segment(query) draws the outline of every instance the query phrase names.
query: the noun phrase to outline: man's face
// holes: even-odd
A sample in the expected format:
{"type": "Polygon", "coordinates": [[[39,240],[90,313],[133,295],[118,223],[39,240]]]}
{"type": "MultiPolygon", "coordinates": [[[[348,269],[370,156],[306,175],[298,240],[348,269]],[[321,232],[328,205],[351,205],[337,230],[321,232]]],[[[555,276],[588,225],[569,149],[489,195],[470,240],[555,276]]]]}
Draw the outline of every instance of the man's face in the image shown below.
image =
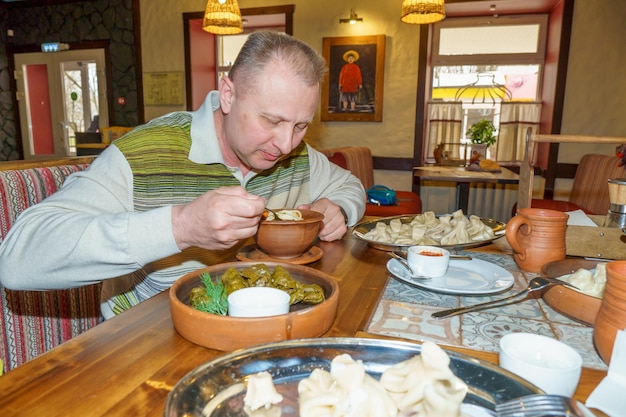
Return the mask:
{"type": "Polygon", "coordinates": [[[273,62],[268,65],[253,86],[253,91],[238,91],[237,88],[242,88],[241,84],[233,85],[230,102],[225,105],[222,99],[222,109],[226,114],[223,133],[222,146],[227,163],[248,170],[262,171],[273,167],[281,157],[291,152],[302,140],[310,123],[313,118],[319,102],[319,85],[307,86],[290,72],[284,64],[273,62]]]}
{"type": "Polygon", "coordinates": [[[353,63],[354,61],[354,56],[352,55],[348,55],[348,61],[349,63],[353,63]]]}

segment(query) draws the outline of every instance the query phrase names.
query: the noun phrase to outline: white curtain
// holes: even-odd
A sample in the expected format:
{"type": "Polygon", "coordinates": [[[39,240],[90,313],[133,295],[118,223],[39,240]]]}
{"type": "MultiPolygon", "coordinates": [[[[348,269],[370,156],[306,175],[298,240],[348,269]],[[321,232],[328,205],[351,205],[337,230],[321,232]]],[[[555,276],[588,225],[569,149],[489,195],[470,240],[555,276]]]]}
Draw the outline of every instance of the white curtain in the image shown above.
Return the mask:
{"type": "Polygon", "coordinates": [[[536,133],[540,122],[541,102],[501,102],[501,108],[498,139],[496,143],[496,160],[499,162],[518,162],[523,160],[525,150],[527,129],[529,128],[536,133]]]}
{"type": "MultiPolygon", "coordinates": [[[[463,113],[462,102],[447,102],[428,102],[428,140],[426,148],[427,153],[424,157],[429,158],[434,158],[434,151],[438,144],[460,144],[463,113]]],[[[448,146],[449,156],[456,159],[460,158],[459,152],[460,146],[448,146]]]]}

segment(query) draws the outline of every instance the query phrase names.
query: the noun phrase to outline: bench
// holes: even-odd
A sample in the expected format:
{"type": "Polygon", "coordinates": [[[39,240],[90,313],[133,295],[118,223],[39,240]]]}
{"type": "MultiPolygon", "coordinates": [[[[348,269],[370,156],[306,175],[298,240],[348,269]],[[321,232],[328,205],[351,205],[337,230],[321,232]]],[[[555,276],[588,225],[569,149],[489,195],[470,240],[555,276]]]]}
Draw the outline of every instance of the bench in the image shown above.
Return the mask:
{"type": "MultiPolygon", "coordinates": [[[[330,161],[343,168],[351,171],[356,177],[360,179],[363,185],[366,190],[375,185],[374,180],[373,160],[371,151],[368,147],[360,146],[354,146],[352,147],[345,147],[325,149],[320,149],[321,152],[328,157],[330,161]]],[[[415,193],[408,191],[400,191],[396,190],[396,197],[397,201],[395,205],[378,205],[370,203],[366,204],[365,216],[375,216],[386,217],[409,214],[420,214],[422,210],[422,203],[420,197],[415,193]]]]}
{"type": "Polygon", "coordinates": [[[626,171],[625,167],[619,165],[620,160],[617,156],[594,154],[586,154],[581,159],[576,170],[569,197],[567,201],[558,200],[532,199],[531,207],[551,209],[562,211],[569,211],[581,209],[588,214],[605,215],[608,211],[610,203],[608,187],[608,180],[614,178],[624,178],[626,175],[626,171]]]}
{"type": "MultiPolygon", "coordinates": [[[[0,356],[6,372],[45,352],[96,325],[103,320],[100,311],[100,293],[101,283],[67,290],[39,291],[12,291],[0,286],[0,356]]],[[[0,244],[20,213],[29,207],[41,201],[59,189],[66,177],[73,173],[86,169],[94,158],[90,157],[73,158],[69,157],[53,160],[0,162],[0,244]]]]}
{"type": "Polygon", "coordinates": [[[585,154],[582,158],[577,167],[569,197],[567,201],[540,199],[533,199],[533,159],[537,152],[537,145],[543,143],[567,143],[620,144],[626,143],[626,137],[608,137],[533,133],[529,127],[526,136],[526,148],[524,158],[520,165],[520,178],[516,205],[513,208],[512,214],[515,215],[517,208],[533,207],[563,211],[571,211],[581,209],[588,214],[603,215],[607,214],[610,204],[608,188],[608,180],[614,178],[622,178],[626,176],[626,168],[620,164],[620,159],[614,155],[585,154]]]}

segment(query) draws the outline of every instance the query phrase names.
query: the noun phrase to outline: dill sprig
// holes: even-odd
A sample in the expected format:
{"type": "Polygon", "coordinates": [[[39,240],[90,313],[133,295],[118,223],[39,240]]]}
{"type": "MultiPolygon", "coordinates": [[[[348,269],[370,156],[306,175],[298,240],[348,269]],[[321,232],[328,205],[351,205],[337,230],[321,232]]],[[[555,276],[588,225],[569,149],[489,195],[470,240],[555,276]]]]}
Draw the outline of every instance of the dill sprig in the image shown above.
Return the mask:
{"type": "Polygon", "coordinates": [[[207,298],[200,301],[193,306],[197,309],[204,312],[221,315],[226,315],[228,310],[228,304],[226,290],[220,278],[213,280],[208,272],[203,272],[200,276],[201,280],[204,285],[207,298]]]}

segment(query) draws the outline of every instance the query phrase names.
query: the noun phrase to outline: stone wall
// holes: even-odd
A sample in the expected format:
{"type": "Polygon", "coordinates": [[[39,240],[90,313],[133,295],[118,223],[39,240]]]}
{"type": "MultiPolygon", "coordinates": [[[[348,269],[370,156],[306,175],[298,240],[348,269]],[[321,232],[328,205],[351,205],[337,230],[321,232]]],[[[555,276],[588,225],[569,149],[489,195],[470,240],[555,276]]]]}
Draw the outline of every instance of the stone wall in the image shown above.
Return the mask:
{"type": "Polygon", "coordinates": [[[0,10],[0,34],[2,42],[0,46],[0,160],[18,159],[14,106],[10,91],[7,53],[6,48],[7,43],[17,46],[28,45],[38,45],[44,42],[56,41],[66,43],[102,40],[109,40],[112,79],[108,80],[113,90],[113,98],[123,97],[127,100],[123,107],[113,102],[113,125],[134,126],[138,124],[138,111],[135,45],[135,39],[133,29],[133,0],[95,0],[55,6],[17,7],[0,10]],[[7,29],[14,29],[14,37],[7,37],[7,29]]]}

